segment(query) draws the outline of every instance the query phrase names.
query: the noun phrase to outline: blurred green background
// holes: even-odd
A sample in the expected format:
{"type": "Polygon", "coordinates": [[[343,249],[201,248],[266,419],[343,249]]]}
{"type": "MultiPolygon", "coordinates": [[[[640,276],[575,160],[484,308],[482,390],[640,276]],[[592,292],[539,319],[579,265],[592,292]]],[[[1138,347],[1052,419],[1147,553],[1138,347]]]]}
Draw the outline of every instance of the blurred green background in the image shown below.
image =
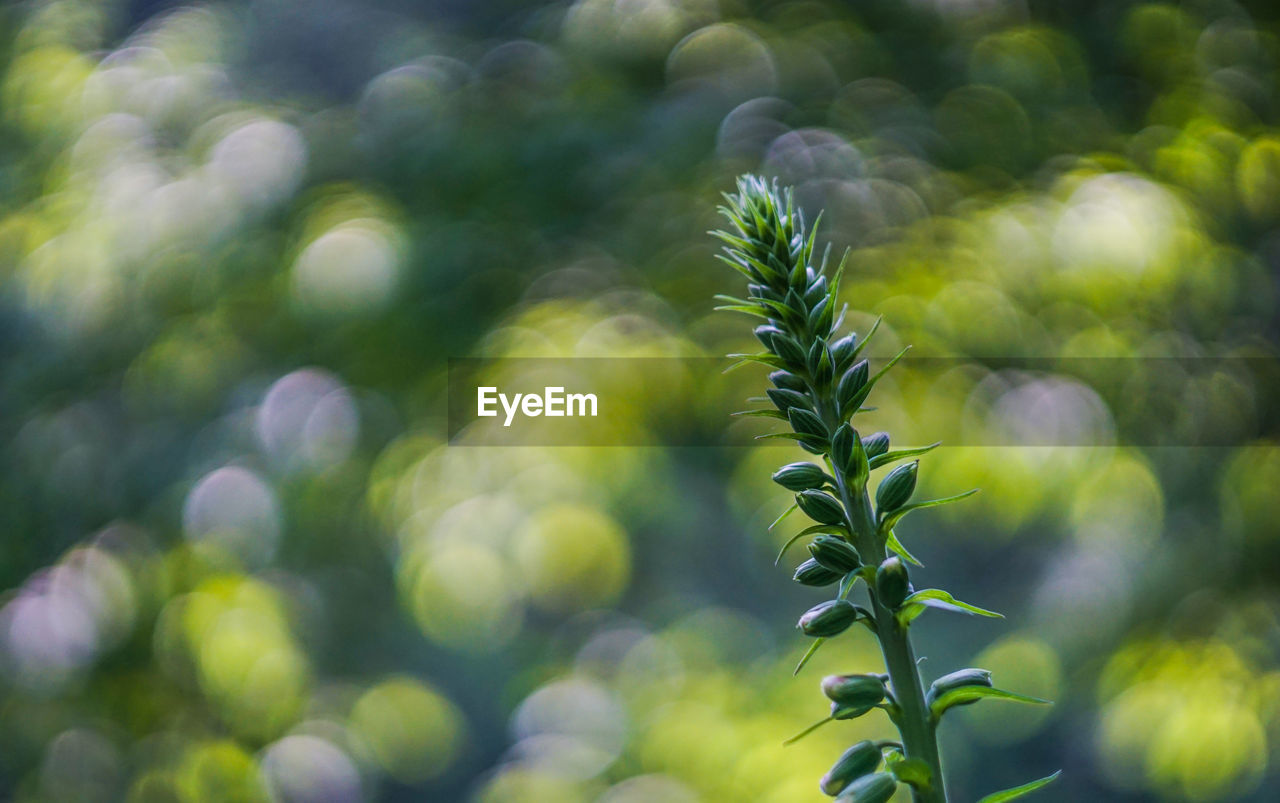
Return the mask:
{"type": "MultiPolygon", "coordinates": [[[[890,421],[979,443],[986,433],[1088,432],[1106,446],[944,447],[923,463],[924,494],[983,487],[976,499],[900,528],[925,565],[917,581],[1006,612],[1004,622],[927,616],[916,629],[926,677],[973,664],[993,669],[1001,686],[1058,700],[1048,711],[983,703],[948,719],[942,745],[957,801],[1065,769],[1041,800],[1274,801],[1280,784],[1280,450],[1272,440],[1276,400],[1254,369],[1275,357],[1280,249],[1280,14],[1270,3],[1188,2],[589,0],[556,3],[281,0],[197,5],[35,0],[0,9],[0,799],[19,801],[645,803],[820,801],[816,780],[846,745],[890,728],[876,716],[828,727],[789,749],[780,740],[825,714],[816,683],[825,672],[878,670],[876,644],[856,634],[831,643],[797,679],[794,616],[819,599],[770,562],[786,532],[765,529],[789,500],[767,475],[800,453],[783,448],[475,448],[444,440],[447,357],[710,356],[751,349],[750,320],[710,311],[713,292],[739,292],[736,276],[712,259],[717,195],[748,169],[791,183],[809,217],[825,207],[823,240],[853,249],[843,291],[856,329],[884,314],[876,357],[913,342],[918,354],[962,358],[966,365],[927,380],[906,368],[875,399],[890,421]],[[1209,368],[1190,376],[1157,359],[1100,360],[1088,380],[990,368],[983,357],[1196,358],[1209,368]],[[1142,432],[1141,447],[1105,437],[1119,423],[1142,432]]],[[[635,405],[668,405],[672,419],[707,402],[696,386],[672,396],[635,386],[635,405]]]]}

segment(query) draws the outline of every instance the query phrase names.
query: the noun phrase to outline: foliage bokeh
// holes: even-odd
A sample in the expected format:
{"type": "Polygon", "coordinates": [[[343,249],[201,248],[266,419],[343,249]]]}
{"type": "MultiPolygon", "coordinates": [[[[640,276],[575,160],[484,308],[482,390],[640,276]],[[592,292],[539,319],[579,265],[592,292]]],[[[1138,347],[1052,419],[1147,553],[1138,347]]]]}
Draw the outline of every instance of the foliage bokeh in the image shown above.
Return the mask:
{"type": "MultiPolygon", "coordinates": [[[[1264,800],[1280,782],[1280,642],[1274,364],[1280,221],[1280,41],[1274,9],[1237,3],[805,2],[575,0],[571,3],[132,3],[36,0],[0,10],[0,580],[0,797],[23,801],[631,801],[820,800],[813,780],[848,743],[887,733],[885,722],[841,723],[787,749],[779,741],[815,719],[814,686],[823,673],[879,668],[871,640],[841,639],[792,680],[801,644],[784,617],[810,598],[769,563],[784,534],[766,529],[788,496],[767,480],[787,449],[469,447],[447,441],[444,399],[448,357],[704,356],[751,349],[746,327],[710,313],[710,297],[733,283],[712,257],[717,194],[747,169],[791,183],[804,210],[825,209],[823,237],[851,253],[842,291],[860,330],[883,313],[877,357],[904,345],[960,363],[939,377],[906,369],[877,390],[885,421],[961,443],[935,452],[924,491],[983,487],[976,499],[902,531],[955,594],[1010,613],[1004,630],[964,621],[920,625],[931,666],[986,665],[1008,686],[1059,701],[1051,711],[965,710],[942,733],[948,771],[964,800],[1026,779],[1029,768],[1066,769],[1044,800],[1264,800]],[[1013,356],[1083,361],[1087,375],[1004,371],[986,360],[1013,356]],[[1098,446],[1058,445],[1082,431],[1098,446]]],[[[630,401],[679,415],[707,401],[677,381],[675,399],[637,385],[630,401]]]]}

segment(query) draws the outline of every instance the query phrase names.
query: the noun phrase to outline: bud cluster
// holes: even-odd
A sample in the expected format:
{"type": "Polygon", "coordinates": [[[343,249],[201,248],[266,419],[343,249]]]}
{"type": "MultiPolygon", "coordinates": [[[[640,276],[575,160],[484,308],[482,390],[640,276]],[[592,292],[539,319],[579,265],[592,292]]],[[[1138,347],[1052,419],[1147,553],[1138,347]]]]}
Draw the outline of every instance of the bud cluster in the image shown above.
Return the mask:
{"type": "MultiPolygon", "coordinates": [[[[977,701],[981,695],[1032,701],[991,687],[990,673],[972,668],[938,678],[925,694],[907,633],[911,621],[928,607],[989,615],[998,615],[958,601],[940,589],[914,590],[906,563],[917,563],[894,534],[894,526],[911,511],[955,501],[969,494],[914,503],[919,460],[897,465],[877,484],[873,505],[868,487],[872,471],[923,454],[934,446],[891,451],[889,435],[881,431],[862,437],[852,423],[879,380],[903,354],[899,353],[874,375],[861,353],[877,327],[862,337],[840,333],[846,309],[838,299],[843,261],[829,282],[825,254],[815,266],[816,225],[807,230],[791,194],[756,176],[743,176],[722,211],[732,230],[712,233],[726,245],[719,258],[747,279],[746,298],[718,296],[723,308],[760,318],[753,334],[765,350],[734,357],[770,367],[767,399],[773,409],[746,411],[787,423],[789,430],[761,437],[788,438],[823,462],[794,462],[777,469],[772,480],[794,494],[794,507],[814,522],[789,542],[813,535],[807,546],[810,557],[795,568],[794,581],[813,588],[836,587],[835,595],[804,612],[796,626],[814,641],[796,672],[823,642],[861,622],[878,637],[889,673],[830,676],[821,683],[832,709],[826,721],[856,718],[879,708],[886,710],[902,735],[902,744],[861,742],[843,753],[820,783],[821,791],[845,803],[885,803],[901,784],[908,784],[917,803],[947,803],[935,730],[944,710],[977,701]],[[848,600],[859,580],[865,581],[869,609],[848,600]]],[[[1021,788],[1000,794],[1008,801],[1024,793],[1021,788]]]]}

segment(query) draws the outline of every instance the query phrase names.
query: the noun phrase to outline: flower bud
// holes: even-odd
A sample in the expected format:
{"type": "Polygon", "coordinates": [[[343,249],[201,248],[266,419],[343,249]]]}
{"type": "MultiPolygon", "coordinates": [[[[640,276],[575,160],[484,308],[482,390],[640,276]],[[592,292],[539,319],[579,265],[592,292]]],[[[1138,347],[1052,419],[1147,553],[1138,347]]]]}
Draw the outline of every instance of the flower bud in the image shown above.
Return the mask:
{"type": "Polygon", "coordinates": [[[818,587],[829,585],[841,579],[844,575],[825,567],[812,558],[805,561],[798,566],[793,576],[795,581],[804,585],[818,587]]]}
{"type": "Polygon", "coordinates": [[[807,323],[809,330],[819,334],[825,334],[822,330],[821,325],[830,303],[830,298],[823,296],[810,303],[810,311],[808,316],[807,323]]]}
{"type": "Polygon", "coordinates": [[[804,300],[811,308],[815,306],[822,300],[826,298],[828,287],[826,278],[822,275],[817,275],[809,285],[804,294],[804,300]]]}
{"type": "Polygon", "coordinates": [[[815,606],[802,615],[797,625],[805,635],[824,638],[838,635],[847,629],[857,620],[858,612],[854,605],[846,600],[828,600],[815,606]]]}
{"type": "Polygon", "coordinates": [[[810,544],[808,548],[810,553],[819,564],[835,572],[839,572],[842,576],[856,569],[861,565],[860,556],[854,547],[846,540],[839,536],[823,534],[816,537],[810,544]]]}
{"type": "Polygon", "coordinates": [[[891,610],[896,610],[911,591],[911,587],[906,567],[898,557],[890,557],[879,566],[876,573],[875,587],[880,602],[891,610]]]}
{"type": "Polygon", "coordinates": [[[796,462],[784,466],[772,475],[773,481],[789,490],[797,492],[809,489],[821,488],[830,481],[830,477],[817,464],[806,462],[796,462]]]}
{"type": "Polygon", "coordinates": [[[782,334],[782,330],[775,326],[766,323],[765,325],[757,326],[753,331],[758,340],[763,344],[766,349],[772,349],[772,337],[776,334],[782,334]]]}
{"type": "Polygon", "coordinates": [[[897,467],[884,478],[877,489],[876,500],[877,509],[882,515],[892,512],[903,506],[909,499],[914,491],[917,479],[918,461],[913,462],[897,467]]]}
{"type": "Polygon", "coordinates": [[[802,491],[796,495],[796,501],[801,511],[814,520],[822,524],[846,524],[845,511],[840,503],[832,496],[819,490],[810,489],[802,491]]]}
{"type": "Polygon", "coordinates": [[[825,440],[828,435],[827,427],[817,415],[809,410],[799,407],[792,407],[787,410],[788,418],[793,430],[798,433],[817,436],[825,440]]]}
{"type": "Polygon", "coordinates": [[[799,322],[805,320],[808,310],[801,295],[797,293],[793,285],[793,289],[788,290],[784,298],[784,304],[799,322]]]}
{"type": "Polygon", "coordinates": [[[857,743],[845,751],[820,781],[820,789],[825,794],[834,797],[847,787],[852,781],[876,771],[882,759],[881,749],[873,742],[868,740],[857,743]]]}
{"type": "MultiPolygon", "coordinates": [[[[967,668],[950,673],[939,678],[932,683],[926,696],[926,704],[931,705],[933,701],[945,693],[954,689],[970,686],[980,686],[989,687],[993,685],[990,671],[977,668],[967,668]]],[[[966,705],[974,703],[977,699],[957,703],[956,705],[966,705]]]]}
{"type": "Polygon", "coordinates": [[[822,693],[834,702],[842,706],[857,707],[872,707],[878,704],[884,699],[886,692],[883,679],[880,675],[864,674],[834,675],[825,677],[821,683],[822,693]]]}
{"type": "Polygon", "coordinates": [[[837,372],[843,373],[848,367],[854,358],[857,347],[857,338],[855,334],[849,334],[837,340],[831,344],[833,358],[837,372]]]}
{"type": "Polygon", "coordinates": [[[768,378],[776,388],[803,393],[808,389],[803,379],[785,370],[779,370],[770,373],[768,378]]]}
{"type": "Polygon", "coordinates": [[[866,453],[868,458],[876,457],[887,452],[890,444],[890,437],[888,433],[884,432],[877,432],[862,439],[863,448],[866,453]]]}
{"type": "Polygon", "coordinates": [[[862,777],[852,782],[837,799],[837,803],[887,803],[896,792],[897,780],[889,773],[880,772],[862,777]]]}
{"type": "Polygon", "coordinates": [[[848,423],[843,423],[836,430],[831,439],[831,458],[836,470],[842,474],[848,473],[853,454],[854,440],[857,436],[848,423]]]}
{"type": "Polygon", "coordinates": [[[869,365],[866,360],[862,360],[844,373],[837,386],[837,399],[842,409],[852,401],[868,382],[869,376],[869,365]]]}
{"type": "Polygon", "coordinates": [[[803,368],[805,364],[805,352],[795,339],[785,334],[776,334],[771,338],[773,352],[790,368],[803,368]]]}
{"type": "Polygon", "coordinates": [[[811,405],[809,398],[801,392],[785,389],[767,389],[766,393],[769,398],[780,411],[785,413],[793,407],[807,408],[811,405]]]}
{"type": "Polygon", "coordinates": [[[829,348],[822,339],[818,338],[814,343],[808,355],[808,365],[815,387],[825,388],[829,387],[834,378],[834,365],[829,348]]]}

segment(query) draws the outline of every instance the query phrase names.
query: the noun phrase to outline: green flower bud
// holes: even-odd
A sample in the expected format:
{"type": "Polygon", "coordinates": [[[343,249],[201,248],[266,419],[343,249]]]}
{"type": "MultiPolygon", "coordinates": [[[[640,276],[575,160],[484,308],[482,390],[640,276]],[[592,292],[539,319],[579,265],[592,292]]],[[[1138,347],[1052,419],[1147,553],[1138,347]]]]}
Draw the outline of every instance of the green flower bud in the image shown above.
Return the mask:
{"type": "Polygon", "coordinates": [[[837,386],[837,399],[842,409],[851,403],[858,394],[866,385],[869,379],[869,365],[866,360],[862,360],[844,373],[837,386]]]}
{"type": "Polygon", "coordinates": [[[768,378],[777,388],[786,390],[795,391],[803,394],[807,389],[806,383],[799,377],[787,371],[779,370],[769,374],[768,378]]]}
{"type": "Polygon", "coordinates": [[[832,446],[831,453],[832,461],[836,470],[844,474],[848,472],[852,458],[854,441],[857,436],[847,422],[840,425],[832,436],[831,441],[832,446]]]}
{"type": "Polygon", "coordinates": [[[837,803],[885,803],[891,799],[896,791],[897,781],[892,774],[882,772],[864,776],[852,782],[837,799],[837,803]]]}
{"type": "Polygon", "coordinates": [[[807,462],[796,462],[784,466],[772,475],[773,481],[794,492],[820,488],[827,484],[831,479],[819,465],[807,462]]]}
{"type": "Polygon", "coordinates": [[[885,697],[886,692],[883,676],[869,674],[857,674],[853,675],[834,675],[825,677],[821,683],[822,693],[834,702],[842,706],[855,707],[873,707],[881,702],[885,697]]]}
{"type": "Polygon", "coordinates": [[[825,276],[817,276],[812,280],[805,292],[804,297],[805,302],[812,308],[816,306],[819,302],[827,297],[828,285],[825,276]]]}
{"type": "Polygon", "coordinates": [[[753,331],[754,334],[767,350],[772,348],[772,337],[776,334],[782,334],[782,330],[775,326],[767,324],[756,327],[753,331]]]}
{"type": "Polygon", "coordinates": [[[796,340],[789,335],[781,334],[772,336],[772,345],[773,351],[789,368],[803,368],[805,364],[805,352],[796,340]]]}
{"type": "Polygon", "coordinates": [[[836,364],[831,358],[831,352],[821,337],[813,345],[822,347],[818,354],[818,360],[809,369],[813,376],[814,387],[825,388],[831,387],[832,379],[836,379],[836,364]]]}
{"type": "Polygon", "coordinates": [[[888,433],[884,432],[877,432],[862,439],[863,448],[866,453],[868,458],[876,457],[887,452],[890,444],[890,437],[888,433]]]}
{"type": "Polygon", "coordinates": [[[880,765],[882,758],[881,748],[870,740],[857,743],[845,751],[820,781],[820,790],[828,796],[836,796],[854,780],[874,772],[880,765]]]}
{"type": "Polygon", "coordinates": [[[819,490],[810,489],[802,491],[796,495],[796,502],[802,512],[812,519],[822,524],[846,524],[845,511],[840,503],[832,496],[819,490]]]}
{"type": "Polygon", "coordinates": [[[842,537],[833,535],[819,535],[810,544],[808,548],[810,553],[816,561],[825,567],[843,575],[855,570],[861,565],[860,556],[854,547],[842,537]]]}
{"type": "Polygon", "coordinates": [[[801,295],[794,288],[787,291],[784,301],[784,304],[793,315],[797,321],[804,321],[807,316],[808,310],[801,295]]]}
{"type": "Polygon", "coordinates": [[[827,297],[823,296],[818,298],[815,302],[808,302],[811,308],[807,319],[807,323],[810,330],[820,335],[825,333],[821,332],[820,322],[822,321],[830,302],[827,297]]]}
{"type": "Polygon", "coordinates": [[[876,573],[876,591],[880,602],[891,610],[896,610],[911,591],[911,585],[906,567],[898,557],[890,557],[879,566],[876,573]]]}
{"type": "Polygon", "coordinates": [[[857,348],[857,338],[855,334],[849,334],[837,340],[831,344],[833,358],[837,372],[842,373],[847,370],[853,359],[857,348]]]}
{"type": "Polygon", "coordinates": [[[846,600],[839,599],[823,602],[808,610],[799,620],[797,625],[806,636],[826,638],[837,635],[849,628],[858,618],[858,612],[854,605],[846,600]]]}
{"type": "Polygon", "coordinates": [[[786,389],[769,389],[765,391],[769,398],[780,411],[785,413],[793,407],[799,407],[806,410],[811,404],[809,398],[802,392],[786,389]]]}
{"type": "Polygon", "coordinates": [[[810,558],[798,566],[793,576],[794,580],[804,585],[818,587],[827,586],[841,579],[843,574],[824,567],[814,559],[810,558]]]}
{"type": "Polygon", "coordinates": [[[787,410],[788,418],[793,430],[798,433],[817,436],[825,440],[828,435],[827,427],[818,416],[809,410],[799,407],[792,407],[787,410]]]}
{"type": "Polygon", "coordinates": [[[914,491],[917,479],[918,461],[914,461],[896,468],[883,479],[877,489],[876,498],[877,509],[881,515],[893,512],[903,506],[909,499],[914,491]]]}
{"type": "MultiPolygon", "coordinates": [[[[989,687],[993,685],[990,671],[977,668],[967,668],[950,673],[939,678],[932,683],[926,696],[926,705],[931,705],[933,701],[947,692],[957,688],[972,686],[982,686],[989,687]]],[[[975,699],[962,702],[956,705],[967,705],[978,701],[975,699]]]]}

